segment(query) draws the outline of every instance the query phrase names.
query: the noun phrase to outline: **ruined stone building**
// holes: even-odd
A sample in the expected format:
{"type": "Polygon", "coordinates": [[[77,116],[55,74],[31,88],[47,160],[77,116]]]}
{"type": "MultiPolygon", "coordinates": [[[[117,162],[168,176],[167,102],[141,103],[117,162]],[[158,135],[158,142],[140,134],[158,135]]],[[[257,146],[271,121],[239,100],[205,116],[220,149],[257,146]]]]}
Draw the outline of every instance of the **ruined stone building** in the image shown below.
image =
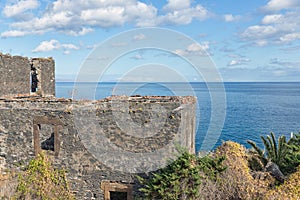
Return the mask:
{"type": "MultiPolygon", "coordinates": [[[[174,140],[194,153],[195,127],[195,113],[196,99],[192,97],[159,97],[155,96],[139,97],[110,97],[99,100],[89,100],[83,101],[68,99],[55,98],[55,64],[53,58],[38,58],[30,59],[18,56],[13,56],[0,54],[0,173],[10,170],[18,171],[41,151],[46,151],[53,159],[55,167],[66,169],[70,188],[77,199],[112,199],[115,192],[124,193],[124,199],[133,199],[136,189],[135,175],[151,167],[156,158],[146,157],[159,151],[159,158],[172,151],[174,140]],[[111,150],[103,144],[102,140],[108,141],[111,146],[111,150]],[[167,152],[163,149],[167,147],[172,150],[167,152]],[[161,120],[151,121],[155,117],[161,120]],[[146,159],[139,159],[144,155],[146,159]],[[141,137],[146,133],[147,137],[141,137]]],[[[0,200],[3,195],[9,196],[9,188],[0,187],[0,200]]]]}
{"type": "Polygon", "coordinates": [[[39,91],[42,96],[55,96],[55,91],[54,60],[51,58],[47,58],[29,59],[24,57],[18,56],[12,56],[8,55],[0,54],[0,96],[9,95],[24,94],[28,94],[33,91],[35,92],[39,91]],[[36,84],[37,83],[36,87],[32,87],[36,84]]]}

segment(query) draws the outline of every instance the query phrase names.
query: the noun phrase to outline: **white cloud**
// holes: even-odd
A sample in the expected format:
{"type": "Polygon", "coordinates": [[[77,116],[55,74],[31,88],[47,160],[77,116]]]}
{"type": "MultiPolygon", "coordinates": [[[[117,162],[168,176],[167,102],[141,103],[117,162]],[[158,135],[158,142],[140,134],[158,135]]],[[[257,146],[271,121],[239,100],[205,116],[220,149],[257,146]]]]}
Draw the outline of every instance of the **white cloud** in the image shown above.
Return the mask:
{"type": "Polygon", "coordinates": [[[226,22],[230,22],[239,21],[241,18],[241,16],[237,15],[238,16],[234,16],[231,14],[227,14],[223,16],[225,21],[226,22]]]}
{"type": "Polygon", "coordinates": [[[1,36],[2,38],[11,37],[20,37],[28,34],[28,32],[16,30],[11,30],[13,31],[6,31],[2,33],[1,32],[1,36]]]}
{"type": "Polygon", "coordinates": [[[268,42],[267,40],[258,40],[253,43],[257,46],[265,46],[269,43],[268,42]]]}
{"type": "MultiPolygon", "coordinates": [[[[192,6],[190,0],[169,0],[159,13],[158,9],[151,4],[147,4],[137,0],[130,0],[126,1],[120,0],[103,0],[99,1],[93,0],[55,0],[54,2],[50,3],[46,10],[39,12],[35,12],[36,16],[17,21],[10,23],[11,31],[20,31],[28,33],[26,34],[45,33],[51,31],[56,31],[75,36],[87,34],[98,27],[103,28],[107,28],[117,26],[122,26],[126,24],[132,24],[138,27],[152,26],[156,26],[168,24],[188,24],[195,20],[203,20],[209,17],[210,13],[203,6],[199,4],[192,6]]],[[[37,7],[37,0],[23,0],[14,5],[17,11],[14,11],[15,14],[7,14],[6,17],[10,17],[18,13],[23,12],[29,9],[33,9],[37,7]],[[21,2],[27,2],[26,6],[20,7],[21,2]]]]}
{"type": "Polygon", "coordinates": [[[178,55],[181,56],[186,56],[187,54],[188,53],[184,50],[181,49],[177,49],[173,51],[173,53],[178,55]]]}
{"type": "Polygon", "coordinates": [[[44,41],[39,44],[32,52],[36,53],[37,52],[44,52],[56,50],[63,49],[65,54],[69,54],[71,52],[68,50],[78,50],[79,48],[73,44],[62,44],[58,41],[53,39],[49,41],[44,41]]]}
{"type": "Polygon", "coordinates": [[[275,14],[273,15],[267,15],[262,19],[262,23],[265,24],[270,24],[277,23],[282,20],[283,16],[284,15],[279,14],[275,14]]]}
{"type": "Polygon", "coordinates": [[[187,49],[177,49],[174,51],[172,52],[174,53],[181,56],[198,55],[209,55],[208,50],[209,52],[209,48],[210,50],[209,42],[205,41],[205,42],[200,43],[202,44],[196,43],[190,44],[190,45],[185,48],[187,49]]]}
{"type": "Polygon", "coordinates": [[[270,0],[264,8],[265,9],[269,11],[276,11],[286,9],[294,8],[298,6],[300,7],[300,1],[298,0],[270,0]]]}
{"type": "Polygon", "coordinates": [[[135,40],[143,40],[147,37],[143,34],[139,34],[137,35],[136,35],[132,38],[135,40]]]}
{"type": "Polygon", "coordinates": [[[162,24],[188,24],[192,22],[194,18],[195,19],[200,21],[208,18],[210,14],[204,7],[200,5],[196,5],[195,7],[191,7],[183,9],[178,10],[174,10],[169,12],[162,16],[158,16],[157,23],[157,25],[162,24]]]}
{"type": "Polygon", "coordinates": [[[206,51],[209,50],[209,42],[204,42],[200,44],[196,43],[194,43],[190,45],[187,47],[187,51],[192,52],[206,51]]]}
{"type": "Polygon", "coordinates": [[[228,64],[228,66],[232,66],[237,65],[240,63],[236,60],[231,60],[228,64]]]}
{"type": "Polygon", "coordinates": [[[266,26],[254,25],[249,27],[241,34],[242,38],[247,39],[251,39],[264,38],[269,37],[275,34],[278,31],[272,26],[266,26]]]}
{"type": "Polygon", "coordinates": [[[186,9],[190,7],[190,0],[168,0],[168,2],[164,7],[165,10],[175,10],[186,9]]]}
{"type": "Polygon", "coordinates": [[[70,30],[66,31],[65,30],[66,34],[74,36],[78,36],[85,35],[89,33],[94,31],[95,30],[91,28],[82,27],[82,28],[77,29],[79,30],[70,30]]]}
{"type": "Polygon", "coordinates": [[[299,37],[300,31],[300,12],[299,14],[300,6],[300,0],[270,0],[265,7],[263,8],[275,13],[265,15],[262,19],[260,24],[254,25],[247,28],[240,34],[241,38],[245,41],[249,41],[251,43],[255,45],[262,46],[276,44],[292,43],[293,42],[300,39],[299,37]]]}
{"type": "Polygon", "coordinates": [[[285,42],[289,42],[293,41],[297,39],[300,39],[300,33],[289,33],[291,34],[287,34],[280,37],[280,41],[285,42]]]}
{"type": "Polygon", "coordinates": [[[248,58],[240,56],[237,56],[240,58],[232,60],[226,65],[229,66],[244,65],[252,61],[248,58]]]}
{"type": "Polygon", "coordinates": [[[21,0],[17,2],[17,3],[9,5],[6,5],[3,10],[3,14],[7,17],[12,17],[17,16],[24,13],[25,11],[32,10],[38,7],[39,5],[38,1],[36,0],[21,0]]]}

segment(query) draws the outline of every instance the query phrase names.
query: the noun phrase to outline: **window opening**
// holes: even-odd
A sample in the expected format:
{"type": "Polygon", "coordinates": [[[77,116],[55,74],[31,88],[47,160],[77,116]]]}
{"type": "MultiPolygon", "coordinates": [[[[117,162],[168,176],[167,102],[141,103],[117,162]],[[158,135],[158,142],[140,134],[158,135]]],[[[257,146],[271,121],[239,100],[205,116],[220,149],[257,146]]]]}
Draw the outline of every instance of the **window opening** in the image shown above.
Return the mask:
{"type": "Polygon", "coordinates": [[[37,92],[38,88],[38,83],[39,81],[37,77],[37,71],[35,67],[34,68],[33,64],[31,64],[31,74],[30,78],[31,84],[31,92],[37,92]]]}
{"type": "Polygon", "coordinates": [[[60,148],[59,132],[59,128],[63,125],[61,121],[56,118],[49,117],[45,116],[35,116],[33,120],[33,133],[34,145],[35,155],[37,155],[41,152],[42,148],[44,150],[49,150],[54,151],[54,156],[58,156],[60,148]],[[43,128],[48,127],[48,130],[50,130],[49,125],[52,125],[53,129],[49,138],[45,137],[47,138],[44,141],[40,143],[41,135],[40,130],[43,128]],[[44,125],[48,125],[49,126],[44,126],[44,125]]]}
{"type": "Polygon", "coordinates": [[[133,198],[132,185],[123,183],[111,182],[106,180],[101,182],[101,189],[103,190],[104,194],[104,200],[133,200],[133,198]]]}

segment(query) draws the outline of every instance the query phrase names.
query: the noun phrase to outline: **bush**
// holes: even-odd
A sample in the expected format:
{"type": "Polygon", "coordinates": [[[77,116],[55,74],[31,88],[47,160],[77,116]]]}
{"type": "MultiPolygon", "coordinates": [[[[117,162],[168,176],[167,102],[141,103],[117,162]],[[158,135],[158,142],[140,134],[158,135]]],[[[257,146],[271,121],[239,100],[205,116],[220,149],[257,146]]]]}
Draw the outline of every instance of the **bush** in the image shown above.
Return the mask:
{"type": "Polygon", "coordinates": [[[283,165],[281,167],[283,172],[287,173],[285,174],[290,174],[296,171],[298,166],[300,165],[300,134],[296,134],[287,142],[287,146],[288,148],[286,157],[285,157],[283,165]]]}
{"type": "Polygon", "coordinates": [[[219,147],[217,148],[216,153],[217,156],[225,156],[226,158],[224,163],[228,168],[224,173],[220,175],[220,179],[216,185],[217,189],[217,193],[215,193],[217,199],[257,199],[253,197],[255,197],[259,192],[256,186],[255,181],[250,172],[250,169],[248,165],[246,150],[243,146],[239,144],[234,142],[229,141],[224,143],[219,147]]]}
{"type": "Polygon", "coordinates": [[[274,189],[269,191],[266,195],[265,199],[272,200],[282,199],[283,200],[295,200],[300,198],[300,166],[298,166],[295,173],[291,174],[285,183],[274,189]]]}
{"type": "Polygon", "coordinates": [[[217,180],[218,174],[226,169],[222,164],[225,158],[224,157],[212,158],[207,156],[200,158],[193,154],[191,154],[184,150],[180,150],[180,155],[177,159],[173,161],[166,167],[155,172],[147,179],[138,177],[139,181],[143,184],[143,188],[141,188],[142,193],[143,192],[146,199],[178,200],[188,199],[191,200],[196,199],[201,195],[199,192],[199,187],[203,179],[217,180]]]}
{"type": "Polygon", "coordinates": [[[31,160],[29,164],[26,168],[24,172],[19,175],[18,185],[17,188],[17,192],[14,198],[17,199],[40,199],[44,200],[57,199],[65,200],[74,199],[74,198],[70,192],[66,178],[65,171],[61,170],[53,169],[52,165],[47,156],[43,154],[39,154],[35,159],[31,160]]]}

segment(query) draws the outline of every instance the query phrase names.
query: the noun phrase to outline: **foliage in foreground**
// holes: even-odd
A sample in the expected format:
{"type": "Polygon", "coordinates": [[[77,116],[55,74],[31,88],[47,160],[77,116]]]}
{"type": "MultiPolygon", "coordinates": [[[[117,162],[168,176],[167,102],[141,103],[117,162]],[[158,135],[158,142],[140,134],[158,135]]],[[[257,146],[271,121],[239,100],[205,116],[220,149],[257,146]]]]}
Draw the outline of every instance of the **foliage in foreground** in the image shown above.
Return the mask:
{"type": "Polygon", "coordinates": [[[300,199],[300,166],[298,166],[295,173],[294,171],[293,175],[292,173],[285,183],[271,190],[269,190],[265,197],[265,199],[272,200],[282,199],[283,200],[287,199],[288,200],[293,200],[300,199]]]}
{"type": "Polygon", "coordinates": [[[196,200],[215,200],[232,199],[251,200],[255,199],[266,200],[275,200],[279,199],[286,200],[298,199],[300,195],[300,166],[298,166],[297,171],[286,177],[285,182],[278,186],[275,178],[268,172],[251,170],[248,160],[250,156],[246,148],[239,144],[231,141],[227,141],[220,146],[208,157],[201,158],[185,153],[167,167],[155,173],[148,179],[139,178],[144,186],[142,190],[146,197],[141,199],[153,199],[184,200],[189,199],[196,200]],[[223,169],[226,165],[226,170],[223,169]]]}
{"type": "Polygon", "coordinates": [[[274,133],[272,133],[266,137],[261,136],[264,146],[264,150],[258,147],[255,142],[251,141],[246,141],[253,147],[254,151],[253,150],[254,155],[250,162],[251,168],[255,170],[262,170],[266,166],[269,161],[276,163],[282,172],[286,175],[296,171],[297,166],[300,164],[300,134],[297,134],[287,142],[285,136],[280,136],[277,143],[274,133]]]}
{"type": "Polygon", "coordinates": [[[227,168],[222,164],[225,158],[225,157],[214,158],[207,156],[201,158],[184,150],[180,150],[180,156],[164,168],[152,174],[149,179],[138,177],[139,181],[145,186],[141,190],[144,194],[146,199],[155,199],[170,200],[187,199],[191,200],[199,198],[199,187],[204,179],[209,179],[215,181],[217,180],[219,173],[223,172],[227,168]]]}
{"type": "Polygon", "coordinates": [[[68,185],[66,178],[65,171],[63,170],[58,170],[53,168],[47,156],[43,154],[39,154],[35,159],[31,160],[28,166],[26,167],[25,172],[19,175],[19,182],[17,188],[17,192],[14,198],[17,199],[40,199],[44,200],[57,199],[65,200],[74,199],[72,195],[69,190],[68,185]]]}

